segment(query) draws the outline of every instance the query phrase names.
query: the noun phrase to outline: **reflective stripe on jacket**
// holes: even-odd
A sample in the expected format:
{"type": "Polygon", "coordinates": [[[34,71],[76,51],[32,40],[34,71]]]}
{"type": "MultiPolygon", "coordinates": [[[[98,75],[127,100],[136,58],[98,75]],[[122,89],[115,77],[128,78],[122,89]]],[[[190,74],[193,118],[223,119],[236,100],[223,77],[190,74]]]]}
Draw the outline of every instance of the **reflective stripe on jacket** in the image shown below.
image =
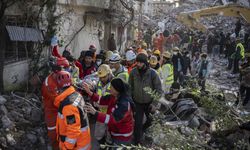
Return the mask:
{"type": "Polygon", "coordinates": [[[83,149],[90,150],[91,148],[91,138],[89,125],[87,115],[83,109],[83,108],[85,104],[83,98],[79,93],[75,91],[74,87],[71,86],[62,93],[56,97],[55,102],[55,106],[58,106],[57,127],[57,132],[59,141],[59,145],[60,149],[75,149],[73,150],[83,149]]]}
{"type": "Polygon", "coordinates": [[[240,54],[242,59],[246,58],[245,57],[245,49],[242,43],[238,43],[236,46],[236,50],[239,46],[240,48],[240,54]]]}
{"type": "Polygon", "coordinates": [[[169,63],[165,64],[164,64],[162,68],[162,72],[163,78],[164,83],[162,84],[168,85],[172,85],[172,84],[174,81],[174,76],[173,65],[169,63]]]}

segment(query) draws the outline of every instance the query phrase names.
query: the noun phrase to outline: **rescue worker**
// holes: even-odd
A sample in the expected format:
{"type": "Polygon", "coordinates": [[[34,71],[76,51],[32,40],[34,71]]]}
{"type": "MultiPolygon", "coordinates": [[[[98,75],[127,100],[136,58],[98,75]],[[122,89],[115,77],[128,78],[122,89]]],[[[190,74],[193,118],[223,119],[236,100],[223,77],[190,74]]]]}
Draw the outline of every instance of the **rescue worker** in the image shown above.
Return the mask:
{"type": "Polygon", "coordinates": [[[198,82],[201,87],[201,91],[205,91],[205,87],[206,79],[207,78],[209,74],[210,66],[209,61],[207,59],[207,55],[206,53],[202,53],[201,56],[201,61],[199,65],[198,66],[198,73],[197,71],[199,80],[198,82]]]}
{"type": "Polygon", "coordinates": [[[156,56],[152,55],[149,60],[150,67],[153,69],[155,69],[160,77],[161,78],[162,77],[161,74],[162,70],[160,65],[156,56]]]}
{"type": "Polygon", "coordinates": [[[129,84],[131,87],[131,91],[132,99],[134,100],[135,104],[135,128],[134,132],[135,144],[139,144],[142,142],[143,130],[150,126],[151,124],[152,119],[150,117],[150,107],[153,100],[153,98],[144,90],[142,90],[146,87],[150,88],[154,91],[159,94],[162,94],[162,88],[160,78],[156,71],[153,69],[149,67],[148,61],[148,57],[146,53],[139,53],[136,58],[137,63],[137,67],[132,70],[129,77],[129,84]],[[145,112],[147,119],[147,120],[144,126],[143,125],[143,117],[145,112]]]}
{"type": "MultiPolygon", "coordinates": [[[[83,75],[82,64],[80,63],[81,62],[75,59],[74,60],[74,67],[75,65],[78,69],[79,71],[78,75],[79,73],[79,78],[82,79],[83,75]]],[[[68,61],[72,60],[72,58],[74,58],[72,55],[70,50],[69,49],[65,49],[63,52],[62,56],[66,58],[68,61]]]]}
{"type": "Polygon", "coordinates": [[[241,44],[241,39],[238,37],[236,40],[236,50],[234,54],[233,53],[234,62],[233,73],[238,73],[239,71],[239,61],[244,59],[245,58],[245,54],[243,53],[245,53],[245,49],[242,43],[241,44]]]}
{"type": "Polygon", "coordinates": [[[68,67],[69,65],[69,63],[66,58],[60,57],[62,58],[56,58],[54,59],[49,63],[51,68],[52,68],[52,72],[48,75],[42,85],[41,93],[42,95],[42,100],[44,108],[45,122],[47,126],[48,136],[49,143],[52,147],[55,150],[59,149],[58,144],[56,132],[56,121],[57,111],[57,107],[54,106],[54,101],[57,95],[57,90],[56,73],[61,70],[62,70],[62,67],[68,67]]]}
{"type": "Polygon", "coordinates": [[[83,71],[83,78],[87,76],[88,75],[92,74],[92,73],[96,72],[97,69],[95,64],[94,57],[94,52],[90,51],[86,51],[85,53],[84,60],[82,63],[83,71]]]}
{"type": "Polygon", "coordinates": [[[135,58],[136,60],[136,54],[131,50],[130,50],[126,52],[126,62],[127,66],[126,67],[128,71],[128,73],[129,75],[131,71],[135,66],[136,68],[136,63],[135,58]]]}
{"type": "Polygon", "coordinates": [[[246,53],[246,55],[245,56],[247,60],[246,63],[242,64],[240,70],[241,75],[240,90],[241,97],[243,97],[244,94],[245,96],[245,97],[243,101],[243,106],[244,106],[249,102],[250,98],[250,53],[246,53]]]}
{"type": "Polygon", "coordinates": [[[109,60],[110,58],[113,54],[113,52],[111,51],[106,51],[105,55],[105,59],[104,64],[109,64],[109,60]]]}
{"type": "Polygon", "coordinates": [[[119,54],[117,53],[112,53],[114,54],[110,57],[109,62],[110,67],[115,77],[121,78],[122,79],[126,82],[128,82],[129,75],[127,69],[122,65],[121,65],[120,61],[121,63],[121,58],[119,54]]]}
{"type": "Polygon", "coordinates": [[[174,70],[174,81],[179,81],[179,82],[182,86],[183,82],[183,74],[184,62],[183,57],[181,53],[179,48],[178,47],[174,47],[173,50],[173,54],[172,59],[174,70]]]}
{"type": "MultiPolygon", "coordinates": [[[[130,95],[129,94],[129,85],[121,79],[119,78],[114,78],[111,82],[111,86],[110,91],[111,95],[102,96],[101,98],[93,96],[91,97],[92,101],[100,101],[100,104],[108,106],[107,107],[107,112],[105,113],[98,111],[96,111],[94,107],[91,105],[86,105],[85,107],[85,111],[94,115],[95,115],[98,122],[104,123],[108,125],[108,130],[112,138],[113,144],[114,146],[129,145],[131,145],[134,126],[133,112],[134,104],[132,99],[130,95]]],[[[89,90],[90,95],[94,95],[89,90]]]]}
{"type": "Polygon", "coordinates": [[[165,51],[162,56],[163,58],[162,73],[162,77],[163,81],[162,84],[164,93],[168,93],[172,84],[173,84],[174,80],[174,70],[173,65],[171,61],[171,54],[169,52],[165,51]]]}
{"type": "MultiPolygon", "coordinates": [[[[97,74],[99,78],[99,82],[97,84],[97,88],[95,93],[89,92],[90,91],[88,85],[84,83],[83,85],[84,85],[85,92],[87,93],[89,97],[98,97],[100,98],[107,95],[110,95],[110,82],[113,78],[113,75],[109,65],[105,64],[102,64],[98,69],[97,74]]],[[[95,127],[95,131],[94,135],[100,144],[104,144],[106,140],[105,137],[106,132],[106,128],[105,124],[98,122],[96,122],[95,127]]],[[[107,106],[99,103],[93,103],[99,108],[100,112],[107,113],[107,106]]]]}
{"type": "Polygon", "coordinates": [[[190,55],[188,51],[184,51],[184,54],[183,59],[184,63],[183,74],[186,76],[189,70],[190,75],[191,73],[191,62],[190,55]]]}
{"type": "Polygon", "coordinates": [[[154,53],[152,54],[156,56],[158,61],[160,61],[161,54],[160,50],[156,49],[158,50],[154,50],[153,52],[154,53]]]}
{"type": "Polygon", "coordinates": [[[71,74],[65,71],[61,71],[56,74],[56,78],[58,91],[58,95],[55,99],[54,104],[58,109],[58,111],[56,127],[59,143],[59,148],[62,150],[70,150],[68,149],[77,150],[83,149],[86,150],[90,150],[91,148],[91,137],[88,119],[87,114],[83,109],[83,108],[85,104],[84,100],[80,93],[78,93],[72,85],[71,74]]]}

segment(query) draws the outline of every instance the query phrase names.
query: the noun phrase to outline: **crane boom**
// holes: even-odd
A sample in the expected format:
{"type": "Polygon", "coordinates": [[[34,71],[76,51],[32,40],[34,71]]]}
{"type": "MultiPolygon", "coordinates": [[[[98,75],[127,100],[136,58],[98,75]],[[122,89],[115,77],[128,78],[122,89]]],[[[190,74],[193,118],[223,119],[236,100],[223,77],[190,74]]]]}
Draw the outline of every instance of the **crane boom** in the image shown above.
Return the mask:
{"type": "Polygon", "coordinates": [[[198,21],[203,17],[218,16],[223,16],[236,17],[243,18],[246,22],[250,24],[250,9],[247,7],[242,6],[234,4],[230,4],[228,5],[219,6],[207,8],[193,11],[185,12],[180,13],[177,17],[177,20],[190,28],[194,28],[202,31],[206,31],[207,29],[207,27],[198,21]]]}

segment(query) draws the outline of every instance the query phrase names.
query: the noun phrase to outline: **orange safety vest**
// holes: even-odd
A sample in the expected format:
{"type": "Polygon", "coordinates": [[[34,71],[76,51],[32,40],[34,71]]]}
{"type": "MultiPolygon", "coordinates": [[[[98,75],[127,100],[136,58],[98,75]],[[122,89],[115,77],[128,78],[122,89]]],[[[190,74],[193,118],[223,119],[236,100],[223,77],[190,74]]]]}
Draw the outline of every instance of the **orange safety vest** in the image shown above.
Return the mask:
{"type": "Polygon", "coordinates": [[[57,127],[57,131],[59,143],[59,146],[61,150],[73,149],[74,150],[90,150],[91,148],[91,137],[88,119],[86,114],[83,109],[84,103],[85,103],[83,97],[77,92],[76,91],[72,85],[71,87],[67,88],[64,92],[57,96],[55,102],[55,106],[58,106],[57,127]]]}

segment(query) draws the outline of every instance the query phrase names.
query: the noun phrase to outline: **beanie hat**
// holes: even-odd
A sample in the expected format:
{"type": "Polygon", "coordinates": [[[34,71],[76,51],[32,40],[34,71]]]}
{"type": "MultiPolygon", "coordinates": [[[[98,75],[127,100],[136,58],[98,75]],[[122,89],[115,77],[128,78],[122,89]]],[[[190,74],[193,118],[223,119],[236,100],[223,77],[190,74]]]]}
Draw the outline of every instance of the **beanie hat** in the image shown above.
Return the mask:
{"type": "Polygon", "coordinates": [[[88,56],[88,57],[92,57],[93,59],[94,55],[94,52],[92,51],[86,51],[85,53],[85,57],[88,56]]]}
{"type": "Polygon", "coordinates": [[[111,82],[112,87],[118,92],[120,93],[118,94],[125,93],[128,87],[127,83],[126,83],[120,78],[114,78],[111,82]]]}
{"type": "Polygon", "coordinates": [[[137,62],[141,62],[145,64],[149,63],[148,62],[148,58],[147,54],[143,53],[139,53],[136,58],[136,59],[137,62]]]}

